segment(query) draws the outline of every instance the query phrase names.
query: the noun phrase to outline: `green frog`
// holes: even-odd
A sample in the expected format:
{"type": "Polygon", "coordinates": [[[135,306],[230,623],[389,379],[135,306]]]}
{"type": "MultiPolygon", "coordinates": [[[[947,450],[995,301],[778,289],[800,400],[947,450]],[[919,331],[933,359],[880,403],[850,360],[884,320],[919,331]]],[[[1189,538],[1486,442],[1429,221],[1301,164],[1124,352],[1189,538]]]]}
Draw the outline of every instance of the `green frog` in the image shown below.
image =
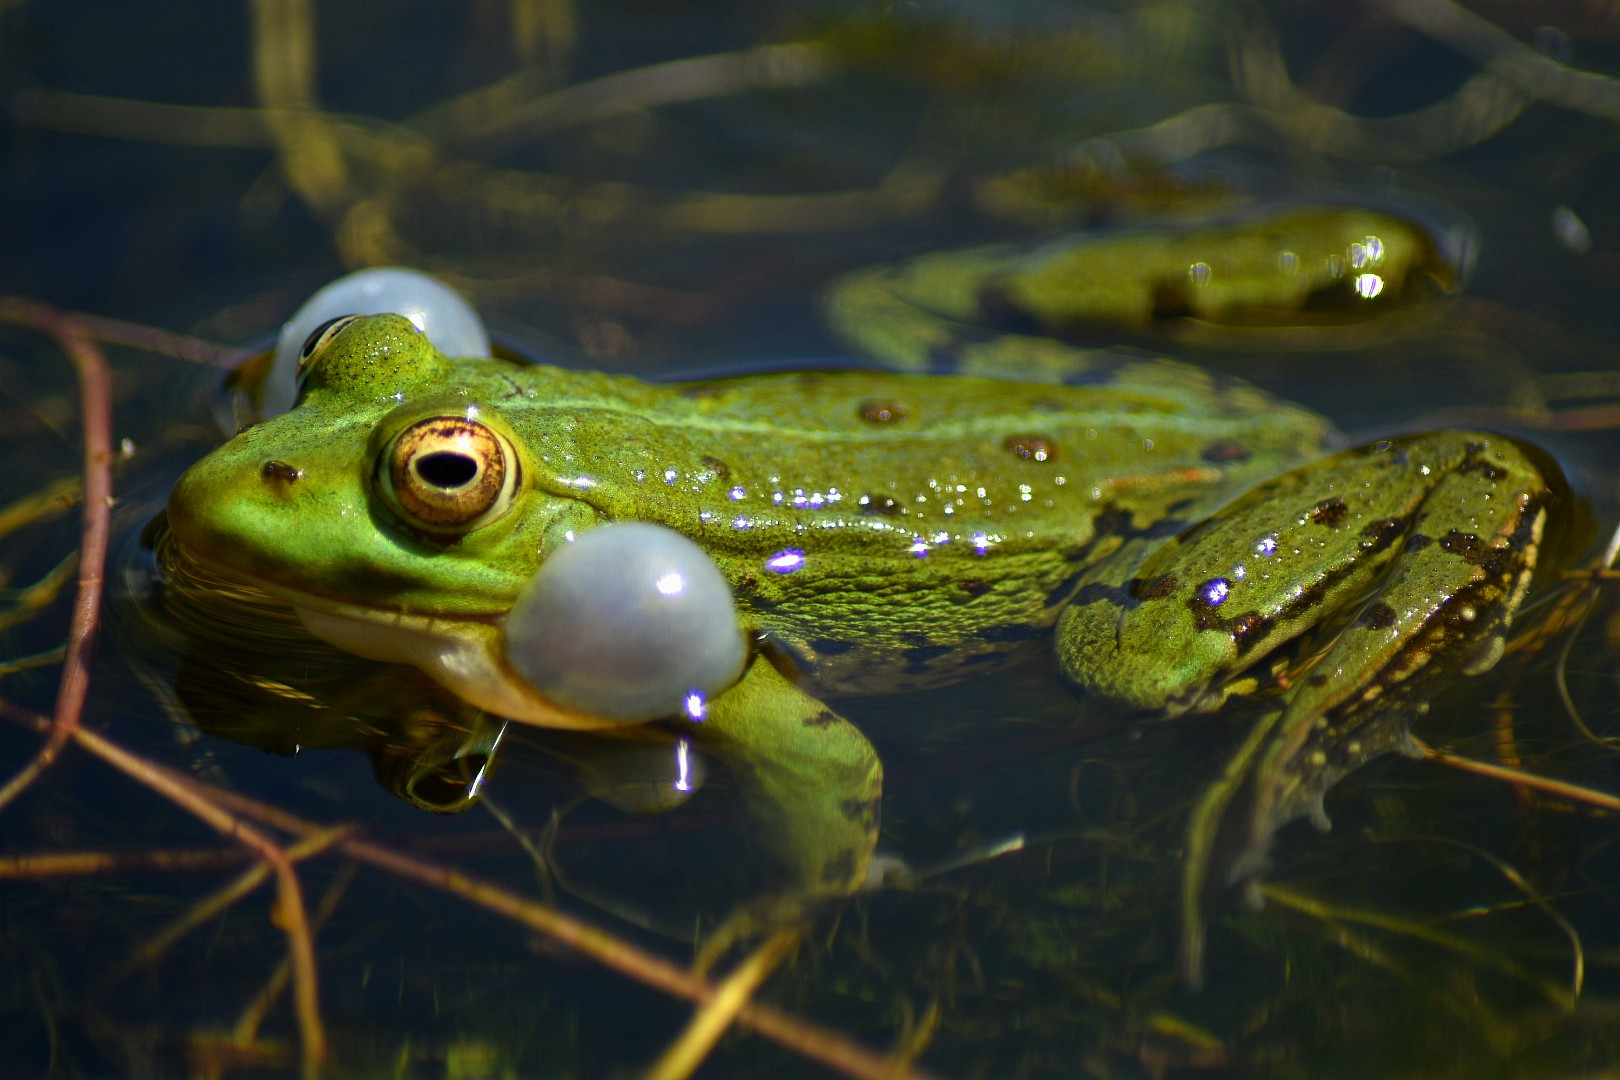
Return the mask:
{"type": "MultiPolygon", "coordinates": [[[[475,706],[526,724],[611,733],[651,722],[678,731],[727,764],[786,891],[807,898],[849,894],[866,883],[878,836],[882,767],[868,740],[828,702],[965,680],[1045,649],[1082,693],[1143,715],[1209,712],[1237,694],[1260,704],[1251,734],[1196,812],[1186,894],[1192,905],[1212,887],[1209,852],[1218,831],[1228,849],[1222,881],[1258,873],[1272,832],[1298,816],[1321,817],[1321,794],[1345,772],[1402,744],[1408,721],[1442,685],[1493,665],[1529,582],[1561,480],[1542,455],[1504,436],[1472,431],[1431,431],[1332,452],[1336,436],[1324,419],[1251,386],[1167,359],[1079,352],[1050,332],[1076,310],[1093,320],[1070,248],[975,250],[849,279],[831,301],[846,333],[903,364],[929,352],[1013,378],[849,370],[762,374],[674,384],[490,358],[443,356],[411,320],[392,314],[352,316],[316,330],[303,349],[295,406],[241,432],[189,469],[172,492],[167,523],[190,558],[282,598],[317,636],[371,659],[414,665],[475,706]],[[651,719],[592,708],[589,692],[559,700],[531,682],[512,658],[507,615],[546,562],[595,529],[621,522],[652,522],[696,542],[728,587],[743,645],[737,667],[696,706],[651,719]],[[968,332],[977,308],[1000,320],[1018,304],[1020,333],[968,332]]],[[[1434,258],[1412,228],[1375,216],[1316,211],[1320,224],[1268,247],[1259,306],[1302,308],[1325,288],[1374,304],[1434,258]]],[[[1197,258],[1178,248],[1175,315],[1229,313],[1235,300],[1204,307],[1186,297],[1242,272],[1207,235],[1197,258]]]]}

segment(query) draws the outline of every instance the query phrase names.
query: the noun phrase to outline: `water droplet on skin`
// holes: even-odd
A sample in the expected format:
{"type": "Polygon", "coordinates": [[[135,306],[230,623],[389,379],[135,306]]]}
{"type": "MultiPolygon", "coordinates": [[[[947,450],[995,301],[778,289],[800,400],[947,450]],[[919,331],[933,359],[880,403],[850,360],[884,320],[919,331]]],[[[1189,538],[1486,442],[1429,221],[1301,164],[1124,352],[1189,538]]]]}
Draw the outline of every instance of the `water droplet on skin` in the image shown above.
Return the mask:
{"type": "Polygon", "coordinates": [[[1197,596],[1201,603],[1208,608],[1218,607],[1224,603],[1230,594],[1230,582],[1223,578],[1214,578],[1205,582],[1198,587],[1197,596]]]}
{"type": "Polygon", "coordinates": [[[790,573],[799,569],[804,565],[805,559],[804,551],[797,549],[786,549],[769,557],[765,563],[767,569],[780,574],[790,573]]]}

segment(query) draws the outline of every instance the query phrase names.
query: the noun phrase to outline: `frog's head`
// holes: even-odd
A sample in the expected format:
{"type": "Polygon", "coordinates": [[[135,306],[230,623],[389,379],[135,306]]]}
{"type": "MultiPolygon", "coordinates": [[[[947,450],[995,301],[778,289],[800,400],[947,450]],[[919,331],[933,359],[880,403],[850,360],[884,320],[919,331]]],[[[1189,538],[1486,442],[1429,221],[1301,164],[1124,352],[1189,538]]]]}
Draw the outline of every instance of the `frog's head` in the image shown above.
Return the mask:
{"type": "MultiPolygon", "coordinates": [[[[293,409],[239,433],[184,473],[171,496],[167,517],[174,535],[194,556],[291,602],[314,633],[363,656],[419,665],[476,703],[511,715],[535,709],[517,707],[499,652],[500,622],[547,553],[572,529],[595,523],[596,511],[525,482],[535,466],[501,412],[517,395],[503,360],[446,358],[406,317],[384,314],[336,319],[313,332],[301,353],[298,399],[293,409]],[[473,695],[463,684],[481,681],[491,688],[473,695]],[[460,665],[468,670],[457,680],[443,669],[460,665]]],[[[544,722],[584,727],[549,716],[544,722]]]]}
{"type": "Polygon", "coordinates": [[[277,592],[317,600],[469,619],[505,612],[539,562],[539,539],[527,525],[554,518],[567,508],[516,507],[543,498],[525,487],[521,445],[499,414],[499,399],[512,393],[495,373],[502,361],[446,359],[405,317],[387,315],[347,316],[316,330],[304,350],[297,404],[289,411],[245,430],[186,471],[171,496],[168,519],[175,534],[192,552],[277,592]]]}
{"type": "Polygon", "coordinates": [[[722,690],[740,676],[746,653],[728,586],[705,552],[667,529],[632,522],[595,530],[608,515],[575,490],[581,480],[548,475],[511,420],[541,407],[504,360],[444,357],[408,318],[386,314],[342,317],[316,328],[301,351],[298,397],[293,409],[243,431],[187,471],[171,494],[169,528],[191,556],[288,600],[312,633],[363,657],[415,665],[475,705],[506,716],[554,727],[586,728],[650,719],[682,709],[699,716],[705,696],[722,690]]]}

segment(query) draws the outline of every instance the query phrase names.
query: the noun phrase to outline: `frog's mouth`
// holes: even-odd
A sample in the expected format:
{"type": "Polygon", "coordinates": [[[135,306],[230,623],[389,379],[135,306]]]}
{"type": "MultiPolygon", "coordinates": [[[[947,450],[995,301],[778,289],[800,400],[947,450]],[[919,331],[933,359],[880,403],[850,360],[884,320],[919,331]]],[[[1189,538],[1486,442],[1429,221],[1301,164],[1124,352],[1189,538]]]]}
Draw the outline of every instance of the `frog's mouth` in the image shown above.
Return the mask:
{"type": "Polygon", "coordinates": [[[466,701],[489,712],[542,727],[585,730],[623,724],[556,705],[523,681],[504,657],[504,622],[448,619],[339,604],[273,586],[265,590],[292,604],[295,613],[309,633],[339,648],[368,659],[413,665],[466,701]]]}
{"type": "Polygon", "coordinates": [[[179,542],[170,529],[157,541],[161,560],[171,574],[185,574],[206,585],[208,581],[251,587],[289,604],[306,629],[316,637],[343,650],[370,660],[415,666],[471,705],[504,717],[549,728],[595,730],[624,723],[562,707],[541,695],[518,675],[504,657],[504,618],[455,618],[370,607],[317,595],[222,564],[179,542]]]}

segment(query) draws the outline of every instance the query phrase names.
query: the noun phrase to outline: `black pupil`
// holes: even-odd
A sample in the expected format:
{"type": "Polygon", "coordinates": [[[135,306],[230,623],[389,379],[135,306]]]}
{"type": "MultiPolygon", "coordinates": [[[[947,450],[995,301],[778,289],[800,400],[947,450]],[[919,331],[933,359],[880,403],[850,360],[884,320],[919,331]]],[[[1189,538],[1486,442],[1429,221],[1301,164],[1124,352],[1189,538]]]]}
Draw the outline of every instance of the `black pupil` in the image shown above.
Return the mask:
{"type": "Polygon", "coordinates": [[[419,456],[415,463],[415,471],[422,480],[432,486],[444,489],[458,488],[472,481],[478,473],[478,463],[470,456],[459,452],[441,451],[419,456]]]}

